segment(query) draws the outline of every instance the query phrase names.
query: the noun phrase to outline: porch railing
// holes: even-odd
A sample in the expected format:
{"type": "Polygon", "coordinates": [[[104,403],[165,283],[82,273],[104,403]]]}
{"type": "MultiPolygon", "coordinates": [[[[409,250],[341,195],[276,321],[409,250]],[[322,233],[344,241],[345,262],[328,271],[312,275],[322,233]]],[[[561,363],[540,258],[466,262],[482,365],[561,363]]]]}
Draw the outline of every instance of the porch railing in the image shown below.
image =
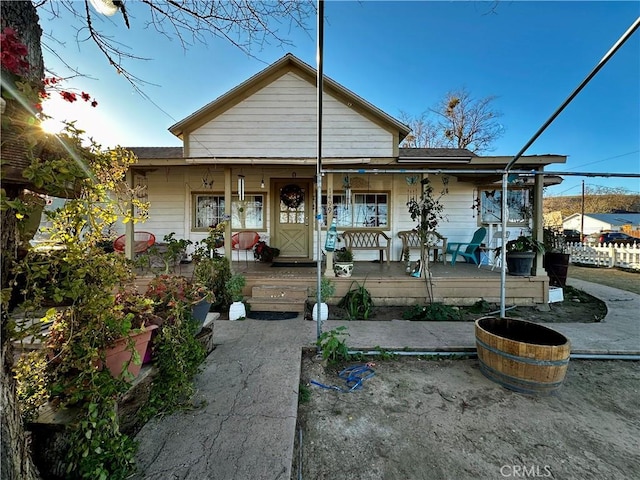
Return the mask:
{"type": "Polygon", "coordinates": [[[571,254],[570,263],[581,264],[585,264],[608,267],[619,267],[640,270],[640,245],[622,245],[608,244],[586,245],[578,243],[566,244],[565,248],[565,252],[571,254]]]}

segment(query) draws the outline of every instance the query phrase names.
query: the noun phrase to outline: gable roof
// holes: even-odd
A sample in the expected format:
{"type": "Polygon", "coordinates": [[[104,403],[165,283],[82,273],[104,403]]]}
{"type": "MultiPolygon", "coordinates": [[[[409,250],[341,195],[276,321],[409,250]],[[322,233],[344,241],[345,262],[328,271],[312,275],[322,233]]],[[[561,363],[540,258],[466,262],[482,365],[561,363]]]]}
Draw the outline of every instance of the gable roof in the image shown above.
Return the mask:
{"type": "MultiPolygon", "coordinates": [[[[312,67],[292,54],[288,53],[271,65],[216,99],[180,121],[169,127],[169,131],[181,139],[184,134],[194,130],[250,96],[257,91],[289,72],[294,72],[312,85],[316,85],[317,70],[312,67]]],[[[399,133],[399,140],[401,140],[411,132],[409,127],[362,98],[325,75],[323,83],[324,90],[350,107],[388,130],[399,133]]]]}

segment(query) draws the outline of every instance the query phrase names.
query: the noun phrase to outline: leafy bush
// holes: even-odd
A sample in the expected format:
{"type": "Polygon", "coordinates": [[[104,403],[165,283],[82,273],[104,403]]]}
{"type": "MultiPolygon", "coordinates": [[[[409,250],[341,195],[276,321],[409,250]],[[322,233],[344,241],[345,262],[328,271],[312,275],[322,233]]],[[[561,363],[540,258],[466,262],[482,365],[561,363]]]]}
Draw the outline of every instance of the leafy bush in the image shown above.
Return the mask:
{"type": "Polygon", "coordinates": [[[345,309],[348,320],[367,320],[372,313],[374,305],[370,292],[365,288],[364,284],[360,285],[357,281],[353,281],[350,287],[350,289],[340,301],[337,306],[345,309]],[[354,289],[354,284],[356,285],[354,289]]]}
{"type": "Polygon", "coordinates": [[[154,363],[159,371],[153,380],[149,400],[141,411],[141,416],[145,421],[154,416],[172,413],[186,405],[190,405],[188,402],[193,394],[194,390],[192,381],[205,357],[204,347],[196,339],[190,308],[184,308],[184,304],[174,309],[172,313],[173,323],[163,325],[154,343],[154,363]]]}
{"type": "Polygon", "coordinates": [[[232,302],[238,302],[243,300],[243,289],[246,284],[246,279],[243,275],[239,274],[234,274],[227,281],[225,285],[227,291],[231,298],[232,302]]]}
{"type": "Polygon", "coordinates": [[[414,305],[405,311],[404,311],[402,316],[404,320],[419,321],[460,321],[462,318],[460,311],[453,307],[436,302],[426,305],[414,305]]]}
{"type": "MultiPolygon", "coordinates": [[[[320,284],[320,298],[322,303],[326,303],[327,300],[335,294],[335,283],[331,280],[329,278],[323,277],[320,284]]],[[[314,289],[313,294],[313,298],[316,299],[318,291],[314,289]]]]}
{"type": "Polygon", "coordinates": [[[342,338],[349,335],[346,331],[348,327],[341,326],[329,331],[323,332],[322,333],[315,344],[322,349],[322,358],[330,363],[336,363],[342,361],[347,361],[351,358],[348,352],[348,348],[345,342],[342,338]]]}
{"type": "Polygon", "coordinates": [[[214,256],[213,258],[207,257],[201,258],[196,261],[193,273],[193,278],[198,284],[202,285],[210,296],[211,303],[214,310],[220,311],[228,307],[231,302],[231,297],[225,286],[227,282],[231,277],[231,271],[228,258],[224,257],[214,256]]]}

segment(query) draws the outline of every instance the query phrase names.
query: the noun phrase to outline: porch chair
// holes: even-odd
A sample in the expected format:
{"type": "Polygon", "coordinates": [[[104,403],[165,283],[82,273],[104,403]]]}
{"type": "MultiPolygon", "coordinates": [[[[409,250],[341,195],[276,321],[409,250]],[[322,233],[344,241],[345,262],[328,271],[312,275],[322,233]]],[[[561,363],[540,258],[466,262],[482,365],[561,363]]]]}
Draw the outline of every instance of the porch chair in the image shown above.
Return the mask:
{"type": "MultiPolygon", "coordinates": [[[[155,243],[155,237],[152,233],[148,232],[140,231],[134,231],[134,253],[142,253],[144,252],[155,243]]],[[[121,235],[114,240],[113,245],[114,251],[122,253],[125,251],[126,239],[126,235],[121,235]]]]}
{"type": "Polygon", "coordinates": [[[232,235],[231,240],[231,248],[238,251],[238,263],[240,260],[240,250],[245,251],[245,263],[248,264],[248,257],[249,251],[252,251],[254,247],[258,242],[260,238],[258,233],[254,231],[242,231],[232,235]]]}
{"type": "Polygon", "coordinates": [[[448,242],[444,255],[451,254],[452,256],[451,266],[455,265],[458,256],[465,258],[465,261],[472,260],[474,264],[478,265],[479,262],[476,256],[476,251],[479,250],[481,242],[484,240],[487,231],[485,227],[480,227],[475,232],[471,241],[467,243],[461,242],[448,242]]]}
{"type": "MultiPolygon", "coordinates": [[[[488,262],[491,266],[492,272],[497,266],[501,266],[501,260],[500,255],[496,254],[498,249],[502,248],[502,231],[494,231],[492,238],[489,243],[489,247],[485,249],[488,256],[488,262]]],[[[506,229],[505,233],[505,237],[508,241],[510,235],[510,231],[506,229]]],[[[479,263],[478,267],[479,269],[481,265],[479,263]]]]}

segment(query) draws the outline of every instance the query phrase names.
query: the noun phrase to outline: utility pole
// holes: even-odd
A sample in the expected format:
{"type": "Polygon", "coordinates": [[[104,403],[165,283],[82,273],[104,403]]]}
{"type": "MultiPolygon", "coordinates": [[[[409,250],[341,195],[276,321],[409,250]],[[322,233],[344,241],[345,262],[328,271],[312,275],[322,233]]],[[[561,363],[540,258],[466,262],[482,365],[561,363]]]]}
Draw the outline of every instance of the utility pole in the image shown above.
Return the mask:
{"type": "Polygon", "coordinates": [[[582,186],[581,207],[581,222],[580,235],[581,243],[584,242],[584,224],[585,202],[585,183],[583,179],[582,182],[582,186]]]}

